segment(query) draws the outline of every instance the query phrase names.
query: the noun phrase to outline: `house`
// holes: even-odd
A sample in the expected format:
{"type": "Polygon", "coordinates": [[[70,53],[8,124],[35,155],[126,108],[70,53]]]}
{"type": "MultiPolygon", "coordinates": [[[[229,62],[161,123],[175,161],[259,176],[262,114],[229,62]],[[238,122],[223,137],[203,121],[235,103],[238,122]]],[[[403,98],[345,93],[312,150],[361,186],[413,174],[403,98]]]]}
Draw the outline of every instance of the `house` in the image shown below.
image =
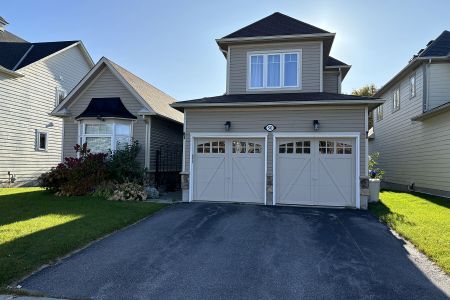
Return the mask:
{"type": "Polygon", "coordinates": [[[63,149],[63,156],[75,156],[74,145],[86,143],[91,152],[107,152],[116,150],[121,145],[128,143],[133,139],[139,142],[141,147],[138,159],[143,166],[153,175],[157,172],[175,173],[176,179],[181,168],[183,121],[183,114],[169,106],[176,100],[107,58],[103,57],[99,61],[68,95],[63,102],[54,109],[51,115],[62,117],[64,124],[63,149]]]}
{"type": "Polygon", "coordinates": [[[34,184],[38,176],[60,162],[62,151],[62,120],[50,115],[51,111],[94,65],[90,56],[81,41],[67,41],[31,43],[7,31],[6,27],[8,23],[0,16],[0,164],[0,187],[16,185],[27,185],[34,184]]]}
{"type": "Polygon", "coordinates": [[[450,48],[450,31],[444,31],[436,39],[431,41],[412,58],[405,67],[382,87],[378,91],[375,96],[383,98],[387,101],[374,111],[374,127],[369,146],[371,152],[380,152],[379,165],[385,170],[384,187],[392,189],[409,190],[450,197],[450,48]]]}
{"type": "Polygon", "coordinates": [[[341,84],[351,66],[329,56],[335,34],[305,23],[277,12],[215,41],[227,61],[226,93],[222,95],[174,103],[172,107],[184,112],[184,149],[182,183],[184,201],[214,201],[330,206],[363,208],[367,200],[367,127],[368,111],[377,107],[384,100],[340,94],[341,84]],[[363,185],[360,189],[360,177],[363,185]]]}

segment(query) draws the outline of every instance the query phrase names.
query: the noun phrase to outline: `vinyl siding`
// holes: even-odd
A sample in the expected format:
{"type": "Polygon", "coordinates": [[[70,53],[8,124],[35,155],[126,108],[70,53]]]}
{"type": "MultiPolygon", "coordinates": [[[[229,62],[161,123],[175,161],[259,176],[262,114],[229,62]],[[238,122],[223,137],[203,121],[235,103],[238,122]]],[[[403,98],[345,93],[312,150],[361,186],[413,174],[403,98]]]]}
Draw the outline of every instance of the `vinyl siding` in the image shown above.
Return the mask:
{"type": "Polygon", "coordinates": [[[150,171],[154,171],[156,166],[156,151],[162,146],[168,145],[170,147],[176,147],[175,144],[181,147],[183,139],[183,125],[160,117],[152,116],[151,119],[151,133],[150,162],[150,171]]]}
{"type": "Polygon", "coordinates": [[[325,92],[334,93],[338,93],[338,72],[324,72],[323,75],[323,91],[325,92]]]}
{"type": "Polygon", "coordinates": [[[259,51],[286,50],[302,50],[302,55],[301,74],[302,86],[301,90],[295,89],[279,89],[280,92],[292,91],[293,92],[320,92],[320,62],[321,42],[299,42],[297,43],[279,43],[275,44],[247,45],[231,46],[229,56],[229,72],[228,76],[229,84],[229,94],[252,93],[258,93],[255,90],[247,91],[247,74],[248,52],[259,51]]]}
{"type": "MultiPolygon", "coordinates": [[[[384,181],[400,185],[407,185],[414,181],[417,187],[446,191],[450,191],[450,135],[450,111],[420,122],[412,122],[411,118],[421,114],[423,110],[423,73],[421,67],[416,72],[417,89],[415,97],[411,99],[409,92],[409,74],[400,80],[400,111],[392,112],[392,88],[381,96],[387,100],[384,106],[384,118],[380,121],[374,120],[374,127],[375,139],[369,142],[369,152],[380,152],[380,167],[386,171],[384,181]]],[[[432,82],[429,93],[433,94],[432,89],[437,85],[432,82]]]]}
{"type": "Polygon", "coordinates": [[[133,123],[133,138],[139,141],[142,146],[138,158],[138,159],[144,166],[145,142],[146,126],[144,120],[137,113],[144,107],[131,93],[115,75],[108,69],[105,67],[92,82],[87,87],[68,107],[71,117],[69,118],[64,118],[64,156],[74,156],[75,154],[73,146],[78,143],[78,122],[74,119],[85,110],[92,98],[97,98],[120,97],[125,107],[133,114],[139,117],[133,123]]]}
{"type": "Polygon", "coordinates": [[[0,77],[0,165],[0,186],[5,185],[8,179],[7,172],[10,171],[16,175],[16,185],[27,184],[34,180],[42,173],[57,165],[61,160],[62,138],[62,119],[49,115],[55,106],[56,87],[64,88],[68,93],[89,70],[90,66],[79,48],[76,46],[47,59],[28,66],[18,71],[25,76],[20,78],[0,77]],[[36,146],[35,133],[37,129],[48,133],[48,151],[44,152],[34,150],[36,146]],[[51,122],[54,126],[48,126],[51,122]]]}
{"type": "MultiPolygon", "coordinates": [[[[224,124],[227,120],[231,122],[231,132],[242,133],[242,132],[261,133],[266,133],[264,127],[268,124],[273,124],[277,127],[275,132],[312,132],[312,124],[315,119],[320,120],[320,132],[360,132],[361,174],[364,174],[365,132],[365,110],[364,106],[332,106],[326,107],[306,106],[304,107],[290,107],[240,108],[232,109],[218,108],[196,109],[188,109],[186,114],[185,165],[186,170],[189,170],[190,158],[190,134],[193,132],[224,132],[224,124]]],[[[273,135],[269,132],[268,139],[268,175],[272,175],[272,143],[273,135]]]]}
{"type": "Polygon", "coordinates": [[[429,65],[429,90],[428,109],[434,108],[450,101],[450,63],[433,63],[429,65]]]}

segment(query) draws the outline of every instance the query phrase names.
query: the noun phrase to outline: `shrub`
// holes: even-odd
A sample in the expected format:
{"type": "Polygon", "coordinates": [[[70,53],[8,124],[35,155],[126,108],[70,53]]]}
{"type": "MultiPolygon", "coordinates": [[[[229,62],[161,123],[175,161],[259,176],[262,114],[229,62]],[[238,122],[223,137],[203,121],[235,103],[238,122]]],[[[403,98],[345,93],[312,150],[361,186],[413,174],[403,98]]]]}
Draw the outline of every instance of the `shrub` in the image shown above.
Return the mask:
{"type": "Polygon", "coordinates": [[[375,153],[370,154],[369,159],[368,170],[369,168],[369,177],[375,179],[383,179],[384,173],[385,173],[384,170],[381,169],[376,166],[378,165],[379,153],[377,152],[373,152],[375,153]]]}
{"type": "Polygon", "coordinates": [[[39,178],[40,186],[45,188],[60,195],[68,196],[81,195],[85,195],[93,191],[96,186],[108,178],[108,172],[105,161],[108,154],[98,153],[93,155],[87,147],[86,143],[81,146],[77,144],[74,148],[77,154],[77,157],[66,157],[62,163],[58,164],[58,166],[43,174],[39,178]]]}
{"type": "Polygon", "coordinates": [[[147,196],[147,194],[144,189],[144,187],[136,183],[128,182],[120,184],[119,184],[114,191],[112,196],[108,198],[109,200],[118,201],[141,201],[146,200],[147,196]]]}
{"type": "Polygon", "coordinates": [[[147,194],[150,199],[158,199],[159,197],[159,193],[158,189],[157,189],[154,187],[147,187],[145,190],[147,194]]]}
{"type": "Polygon", "coordinates": [[[92,194],[92,196],[99,198],[107,199],[111,197],[112,196],[115,189],[116,189],[116,185],[111,181],[105,181],[96,186],[94,191],[92,194]]]}
{"type": "Polygon", "coordinates": [[[120,183],[128,182],[133,181],[137,182],[142,183],[144,171],[137,160],[138,155],[140,150],[140,146],[138,141],[134,140],[131,144],[125,144],[122,148],[110,153],[110,156],[107,162],[107,167],[111,178],[120,183]]]}

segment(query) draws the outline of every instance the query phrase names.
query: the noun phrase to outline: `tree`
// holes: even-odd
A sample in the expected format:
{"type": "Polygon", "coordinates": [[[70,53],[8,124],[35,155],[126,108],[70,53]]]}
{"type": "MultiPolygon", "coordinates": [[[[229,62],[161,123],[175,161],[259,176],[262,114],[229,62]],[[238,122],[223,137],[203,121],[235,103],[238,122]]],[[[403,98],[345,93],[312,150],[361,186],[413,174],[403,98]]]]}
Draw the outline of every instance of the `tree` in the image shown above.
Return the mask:
{"type": "MultiPolygon", "coordinates": [[[[375,85],[372,83],[373,84],[368,84],[358,89],[354,89],[351,94],[353,95],[360,96],[368,96],[372,97],[376,93],[377,89],[375,85]]],[[[368,121],[368,127],[369,129],[373,127],[373,116],[372,112],[369,112],[368,121]]]]}

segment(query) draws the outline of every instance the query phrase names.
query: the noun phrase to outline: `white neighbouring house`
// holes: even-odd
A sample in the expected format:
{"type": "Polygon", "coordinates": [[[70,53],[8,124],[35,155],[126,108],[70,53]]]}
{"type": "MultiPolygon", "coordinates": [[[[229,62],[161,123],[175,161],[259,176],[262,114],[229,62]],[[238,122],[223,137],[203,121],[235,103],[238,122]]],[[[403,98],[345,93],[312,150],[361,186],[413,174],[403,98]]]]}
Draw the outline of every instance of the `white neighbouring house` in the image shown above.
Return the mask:
{"type": "Polygon", "coordinates": [[[7,22],[0,16],[0,166],[0,187],[12,185],[34,185],[39,175],[61,162],[63,134],[61,118],[49,115],[53,110],[66,95],[88,72],[95,65],[81,41],[67,41],[30,43],[14,35],[6,30],[7,22]]]}

